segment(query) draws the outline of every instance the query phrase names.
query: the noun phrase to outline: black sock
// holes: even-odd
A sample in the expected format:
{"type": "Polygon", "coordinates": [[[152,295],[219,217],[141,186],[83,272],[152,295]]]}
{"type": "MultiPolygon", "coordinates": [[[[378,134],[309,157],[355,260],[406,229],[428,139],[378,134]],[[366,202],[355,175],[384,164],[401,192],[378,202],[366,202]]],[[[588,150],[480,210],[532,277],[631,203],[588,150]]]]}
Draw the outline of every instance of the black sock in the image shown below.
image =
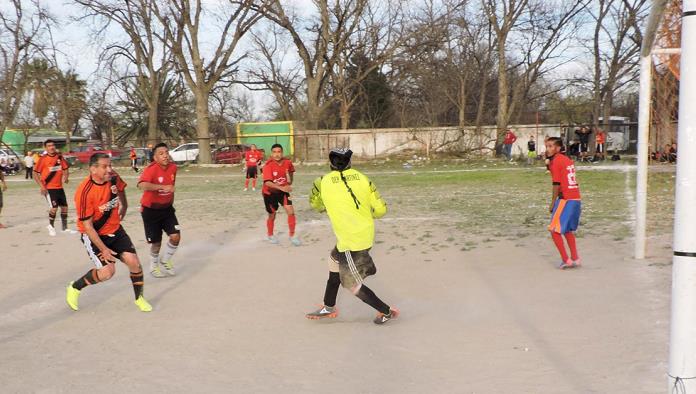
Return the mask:
{"type": "Polygon", "coordinates": [[[136,273],[131,272],[130,275],[133,286],[136,301],[143,294],[144,278],[144,276],[142,270],[138,271],[140,272],[134,272],[136,273]]]}
{"type": "Polygon", "coordinates": [[[98,283],[99,281],[96,269],[92,269],[73,283],[72,287],[78,290],[82,290],[85,287],[89,285],[98,283]]]}
{"type": "Polygon", "coordinates": [[[56,217],[56,214],[54,213],[49,213],[49,222],[51,226],[54,226],[55,221],[56,217]]]}
{"type": "Polygon", "coordinates": [[[329,277],[327,281],[324,298],[324,305],[330,307],[335,306],[336,302],[337,294],[339,289],[340,283],[340,277],[338,272],[330,272],[329,277]]]}
{"type": "Polygon", "coordinates": [[[390,314],[390,307],[378,298],[368,287],[363,284],[360,289],[356,295],[359,298],[364,302],[371,306],[378,311],[385,314],[390,314]]]}
{"type": "Polygon", "coordinates": [[[61,213],[62,229],[65,230],[67,229],[67,219],[68,215],[67,212],[63,213],[62,211],[61,213]]]}

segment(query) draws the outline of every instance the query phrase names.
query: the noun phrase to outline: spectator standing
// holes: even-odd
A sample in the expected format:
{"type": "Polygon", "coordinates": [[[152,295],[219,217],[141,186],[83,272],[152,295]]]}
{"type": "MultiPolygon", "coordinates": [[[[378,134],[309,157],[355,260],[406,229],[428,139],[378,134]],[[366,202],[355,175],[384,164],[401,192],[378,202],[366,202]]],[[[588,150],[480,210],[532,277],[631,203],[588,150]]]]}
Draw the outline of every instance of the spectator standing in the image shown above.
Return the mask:
{"type": "Polygon", "coordinates": [[[511,128],[507,128],[503,143],[504,147],[504,153],[506,157],[509,161],[513,161],[512,156],[512,146],[517,139],[517,137],[514,133],[511,128]]]}
{"type": "Polygon", "coordinates": [[[34,159],[33,155],[31,151],[28,151],[25,156],[24,158],[25,170],[25,179],[32,179],[33,177],[33,173],[34,159]]]}

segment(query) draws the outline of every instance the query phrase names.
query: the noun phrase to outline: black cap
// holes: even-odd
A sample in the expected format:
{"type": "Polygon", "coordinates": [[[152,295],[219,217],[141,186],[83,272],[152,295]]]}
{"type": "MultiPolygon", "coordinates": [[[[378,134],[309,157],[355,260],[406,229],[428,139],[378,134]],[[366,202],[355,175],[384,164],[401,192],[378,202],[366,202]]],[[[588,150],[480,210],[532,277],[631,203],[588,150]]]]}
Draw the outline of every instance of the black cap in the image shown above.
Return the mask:
{"type": "Polygon", "coordinates": [[[332,169],[339,171],[343,171],[350,168],[351,158],[353,152],[347,148],[335,148],[330,151],[329,155],[329,159],[332,169]]]}

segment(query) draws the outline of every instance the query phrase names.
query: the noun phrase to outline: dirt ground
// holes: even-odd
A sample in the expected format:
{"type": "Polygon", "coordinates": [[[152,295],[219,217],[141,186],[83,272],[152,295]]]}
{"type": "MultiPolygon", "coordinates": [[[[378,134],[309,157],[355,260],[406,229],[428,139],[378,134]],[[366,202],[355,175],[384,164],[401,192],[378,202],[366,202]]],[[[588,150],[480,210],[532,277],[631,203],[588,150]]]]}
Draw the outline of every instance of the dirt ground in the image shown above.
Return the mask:
{"type": "MultiPolygon", "coordinates": [[[[418,210],[402,192],[428,194],[415,179],[412,184],[375,173],[371,177],[382,189],[392,211],[377,224],[378,234],[373,254],[379,273],[365,282],[386,302],[401,309],[402,317],[384,326],[373,325],[374,311],[344,290],[339,293],[339,318],[328,321],[308,321],[303,315],[321,302],[327,274],[326,261],[334,240],[327,218],[310,212],[306,201],[307,187],[320,168],[298,179],[295,196],[302,247],[289,246],[284,213],[279,215],[280,246],[264,243],[264,213],[259,192],[242,193],[240,169],[182,170],[178,182],[176,206],[182,227],[182,243],[176,258],[177,276],[161,279],[146,277],[145,294],[154,307],[153,313],[143,314],[136,309],[126,267],[120,264],[113,280],[83,290],[78,313],[65,306],[65,285],[91,268],[77,235],[47,236],[44,204],[32,183],[11,178],[2,219],[11,227],[0,232],[0,391],[4,393],[159,392],[316,393],[651,393],[664,391],[668,342],[670,267],[669,233],[651,236],[648,260],[632,261],[630,237],[599,231],[603,212],[589,214],[598,224],[581,233],[578,243],[585,267],[570,272],[553,269],[558,257],[541,224],[535,222],[525,227],[527,214],[515,218],[514,233],[501,233],[506,218],[487,218],[488,227],[451,219],[459,215],[476,215],[470,211],[444,211],[437,201],[418,210]]],[[[130,212],[124,224],[145,264],[148,253],[137,208],[138,194],[134,175],[123,173],[129,185],[130,212]]],[[[468,189],[465,178],[460,189],[446,189],[444,198],[456,199],[468,189]]],[[[77,171],[67,189],[70,198],[85,171],[77,171]]],[[[625,210],[612,213],[630,221],[628,196],[625,210]]],[[[533,178],[548,183],[542,172],[533,178]]],[[[547,200],[534,203],[545,207],[547,200]]],[[[501,189],[485,193],[506,193],[501,189]]]]}

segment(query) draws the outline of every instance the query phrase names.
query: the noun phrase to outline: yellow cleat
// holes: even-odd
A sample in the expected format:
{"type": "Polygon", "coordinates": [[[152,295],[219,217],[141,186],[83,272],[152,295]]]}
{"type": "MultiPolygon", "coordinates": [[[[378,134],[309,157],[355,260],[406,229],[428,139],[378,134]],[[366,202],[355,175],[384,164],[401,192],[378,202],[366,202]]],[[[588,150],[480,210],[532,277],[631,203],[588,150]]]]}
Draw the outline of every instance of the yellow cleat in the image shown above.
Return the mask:
{"type": "Polygon", "coordinates": [[[152,311],[152,306],[145,300],[143,296],[141,296],[136,300],[134,302],[142,312],[148,312],[152,311]]]}
{"type": "Polygon", "coordinates": [[[68,305],[72,310],[76,311],[79,309],[78,306],[78,299],[81,291],[76,289],[72,286],[74,282],[70,282],[66,290],[66,301],[68,305]]]}

